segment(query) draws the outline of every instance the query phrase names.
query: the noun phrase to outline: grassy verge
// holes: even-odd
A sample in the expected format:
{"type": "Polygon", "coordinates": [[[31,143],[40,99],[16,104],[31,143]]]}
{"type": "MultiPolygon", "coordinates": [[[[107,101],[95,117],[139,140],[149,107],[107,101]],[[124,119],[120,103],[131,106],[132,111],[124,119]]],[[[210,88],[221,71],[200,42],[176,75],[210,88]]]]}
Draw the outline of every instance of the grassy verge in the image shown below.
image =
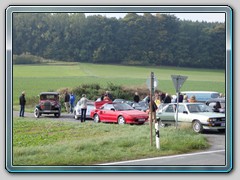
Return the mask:
{"type": "Polygon", "coordinates": [[[161,156],[191,152],[207,148],[208,144],[203,135],[194,133],[191,128],[180,128],[176,130],[175,128],[161,128],[160,131],[160,150],[155,148],[155,140],[153,140],[153,146],[150,146],[150,130],[148,125],[136,126],[138,125],[123,125],[99,123],[100,124],[93,123],[92,121],[84,123],[74,122],[66,122],[49,120],[42,118],[39,121],[32,118],[13,118],[13,165],[65,165],[69,166],[74,165],[90,165],[102,163],[143,158],[161,156]]]}

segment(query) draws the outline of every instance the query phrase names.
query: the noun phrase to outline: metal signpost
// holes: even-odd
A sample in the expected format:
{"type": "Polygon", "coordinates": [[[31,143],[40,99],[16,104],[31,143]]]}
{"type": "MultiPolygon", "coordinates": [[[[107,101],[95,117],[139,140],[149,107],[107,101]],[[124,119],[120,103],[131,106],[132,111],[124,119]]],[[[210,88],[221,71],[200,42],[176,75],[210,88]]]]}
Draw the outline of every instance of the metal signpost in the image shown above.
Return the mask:
{"type": "Polygon", "coordinates": [[[150,78],[148,78],[146,82],[147,86],[150,91],[150,144],[152,147],[152,102],[153,104],[152,100],[153,101],[152,97],[153,93],[155,90],[158,84],[158,82],[156,78],[154,77],[154,73],[152,72],[151,71],[150,78]]]}
{"type": "Polygon", "coordinates": [[[188,77],[187,76],[175,75],[171,75],[173,83],[175,87],[177,95],[177,100],[176,115],[176,129],[178,126],[178,109],[179,99],[179,95],[180,89],[185,81],[188,77]]]}

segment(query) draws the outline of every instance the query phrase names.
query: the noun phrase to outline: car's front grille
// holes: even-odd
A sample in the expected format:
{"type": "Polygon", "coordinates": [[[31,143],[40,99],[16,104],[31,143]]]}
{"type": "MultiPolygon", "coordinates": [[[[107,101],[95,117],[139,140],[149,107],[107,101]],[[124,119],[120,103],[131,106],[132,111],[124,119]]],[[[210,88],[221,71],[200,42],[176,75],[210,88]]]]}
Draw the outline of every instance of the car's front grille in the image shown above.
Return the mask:
{"type": "Polygon", "coordinates": [[[224,121],[225,121],[225,118],[217,118],[217,122],[224,121]]]}
{"type": "Polygon", "coordinates": [[[51,103],[47,101],[47,102],[44,103],[44,110],[51,110],[51,103]]]}

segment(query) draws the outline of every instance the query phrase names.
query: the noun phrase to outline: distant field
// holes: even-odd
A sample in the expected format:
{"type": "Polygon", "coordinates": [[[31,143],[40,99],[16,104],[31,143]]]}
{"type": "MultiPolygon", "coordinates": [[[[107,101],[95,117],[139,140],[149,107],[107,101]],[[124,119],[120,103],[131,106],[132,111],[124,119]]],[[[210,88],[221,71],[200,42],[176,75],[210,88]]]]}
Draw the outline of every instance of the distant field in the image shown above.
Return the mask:
{"type": "Polygon", "coordinates": [[[149,67],[129,66],[109,65],[105,65],[82,63],[64,63],[60,64],[30,65],[13,65],[13,100],[14,104],[18,104],[18,97],[24,89],[27,97],[36,96],[43,91],[55,90],[66,87],[72,88],[83,84],[94,83],[98,83],[103,86],[105,86],[109,83],[130,87],[146,87],[146,81],[152,71],[158,80],[158,89],[171,94],[175,94],[175,90],[172,82],[171,75],[183,75],[189,77],[180,90],[208,90],[221,92],[225,93],[225,70],[194,69],[171,67],[149,67]]]}

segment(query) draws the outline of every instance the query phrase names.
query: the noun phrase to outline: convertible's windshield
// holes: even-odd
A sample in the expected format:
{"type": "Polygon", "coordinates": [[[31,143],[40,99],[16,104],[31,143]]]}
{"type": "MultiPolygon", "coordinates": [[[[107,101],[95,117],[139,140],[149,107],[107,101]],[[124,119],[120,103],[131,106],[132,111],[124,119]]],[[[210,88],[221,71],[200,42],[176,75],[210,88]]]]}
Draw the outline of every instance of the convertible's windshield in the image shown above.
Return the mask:
{"type": "Polygon", "coordinates": [[[125,103],[115,103],[117,104],[113,104],[113,105],[115,109],[115,110],[120,111],[131,110],[135,109],[129,105],[125,103]]]}
{"type": "Polygon", "coordinates": [[[188,104],[187,107],[190,113],[206,112],[213,112],[213,110],[208,106],[204,104],[188,104]]]}

